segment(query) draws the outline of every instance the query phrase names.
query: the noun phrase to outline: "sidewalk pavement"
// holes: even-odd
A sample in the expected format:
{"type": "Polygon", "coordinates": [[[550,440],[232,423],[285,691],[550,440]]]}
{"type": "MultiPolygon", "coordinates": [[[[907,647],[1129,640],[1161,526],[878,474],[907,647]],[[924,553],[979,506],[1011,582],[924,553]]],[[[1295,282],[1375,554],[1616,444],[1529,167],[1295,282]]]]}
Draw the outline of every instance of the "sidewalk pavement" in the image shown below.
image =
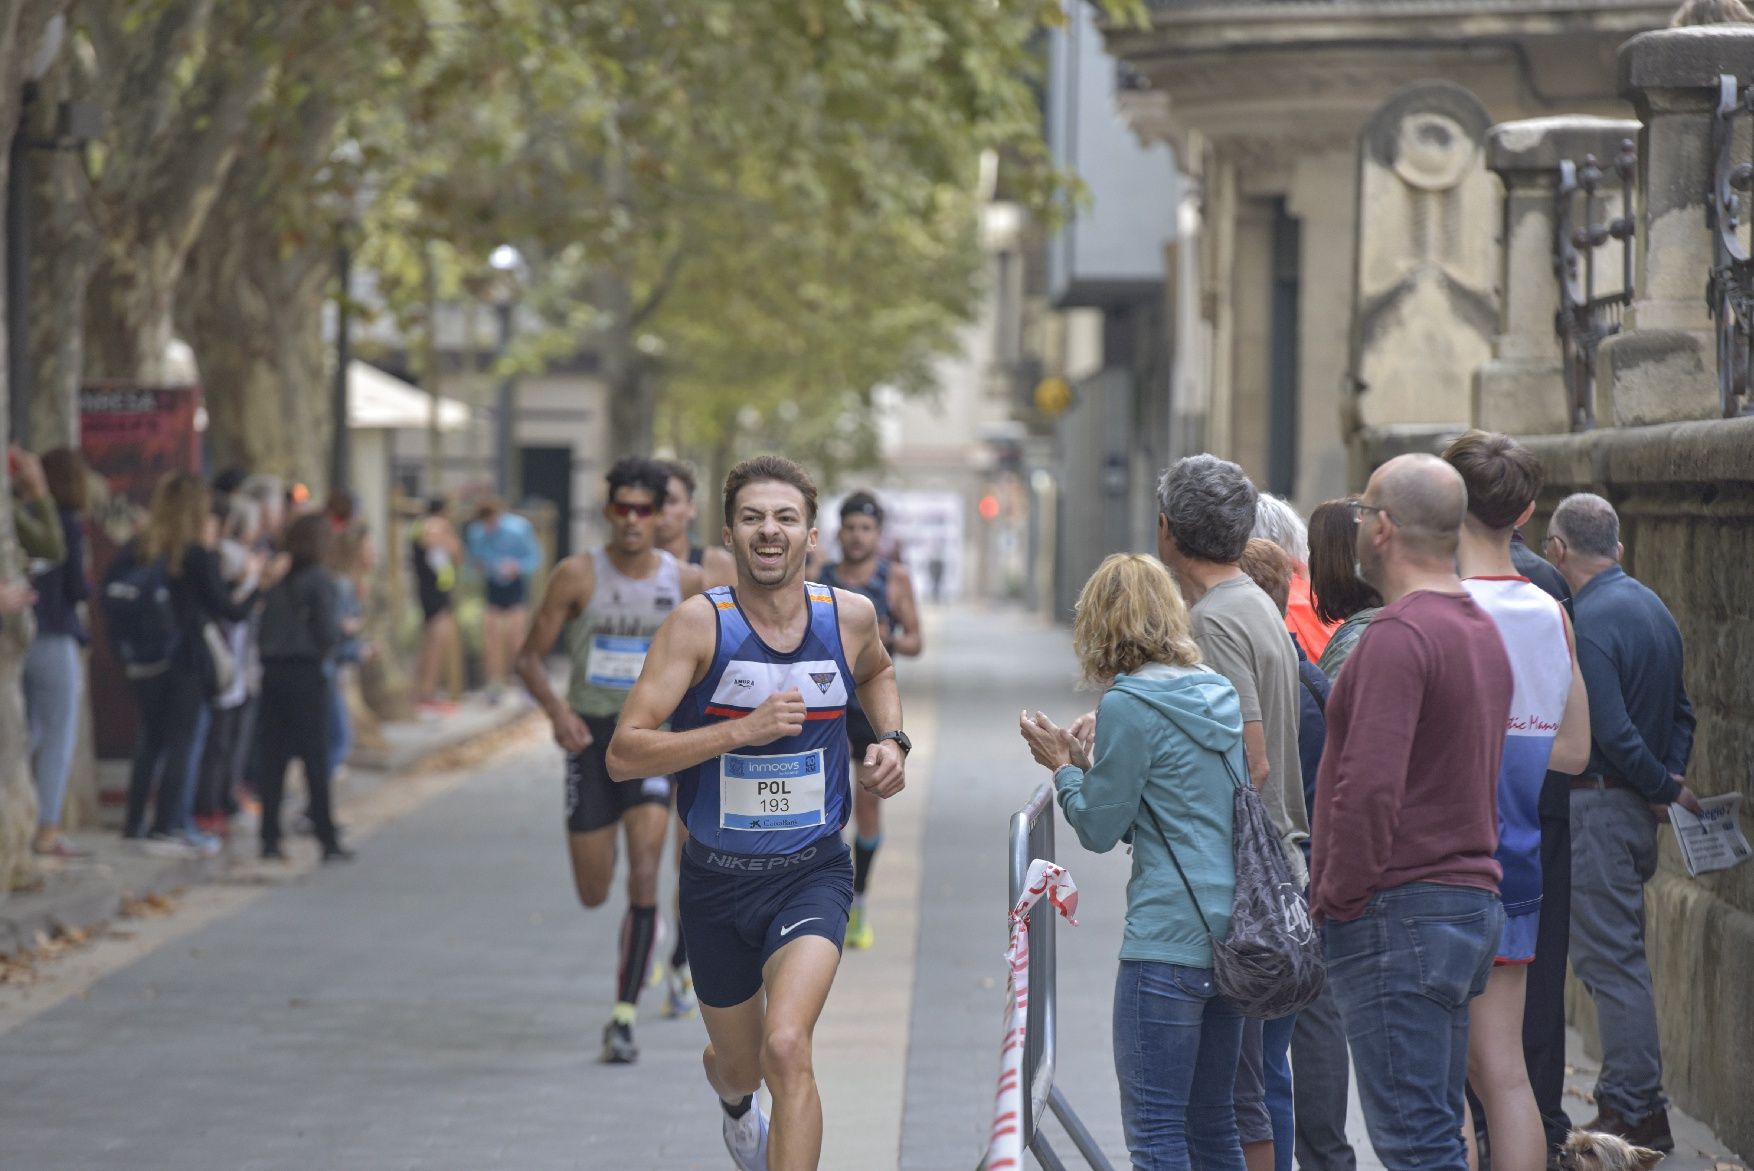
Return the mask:
{"type": "MultiPolygon", "coordinates": [[[[85,933],[114,919],[129,901],[149,899],[196,883],[249,873],[256,846],[253,830],[242,823],[235,827],[225,853],[216,858],[152,856],[119,837],[121,809],[105,807],[102,827],[68,834],[70,841],[92,853],[90,859],[70,861],[40,860],[41,882],[37,888],[0,895],[0,958],[16,955],[67,933],[85,933]]],[[[466,747],[512,724],[534,710],[520,695],[492,705],[473,695],[441,719],[398,721],[382,725],[388,750],[372,754],[356,753],[335,782],[335,801],[344,821],[347,804],[364,798],[390,778],[410,773],[434,758],[466,747]]],[[[126,791],[128,761],[100,761],[100,791],[126,791]]],[[[301,800],[296,783],[288,797],[295,810],[301,800]]]]}

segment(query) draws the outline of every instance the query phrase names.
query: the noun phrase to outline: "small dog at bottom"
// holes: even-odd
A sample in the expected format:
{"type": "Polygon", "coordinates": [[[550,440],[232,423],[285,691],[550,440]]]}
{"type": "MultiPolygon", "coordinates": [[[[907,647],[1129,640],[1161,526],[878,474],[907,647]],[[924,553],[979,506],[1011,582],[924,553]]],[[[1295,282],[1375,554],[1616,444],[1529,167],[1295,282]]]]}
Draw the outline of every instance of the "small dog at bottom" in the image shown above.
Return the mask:
{"type": "Polygon", "coordinates": [[[1632,1145],[1618,1136],[1594,1131],[1573,1130],[1558,1154],[1558,1164],[1562,1171],[1651,1171],[1664,1157],[1662,1153],[1645,1147],[1632,1145]]]}

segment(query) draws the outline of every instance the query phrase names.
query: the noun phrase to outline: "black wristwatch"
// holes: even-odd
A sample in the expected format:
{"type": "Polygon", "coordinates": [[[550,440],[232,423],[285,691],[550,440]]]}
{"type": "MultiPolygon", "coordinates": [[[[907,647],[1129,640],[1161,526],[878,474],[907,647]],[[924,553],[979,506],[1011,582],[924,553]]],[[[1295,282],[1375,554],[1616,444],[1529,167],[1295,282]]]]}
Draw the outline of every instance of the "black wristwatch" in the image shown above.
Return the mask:
{"type": "Polygon", "coordinates": [[[900,747],[905,757],[911,752],[912,746],[911,740],[905,732],[900,730],[893,730],[877,736],[875,742],[879,742],[892,740],[900,747]]]}

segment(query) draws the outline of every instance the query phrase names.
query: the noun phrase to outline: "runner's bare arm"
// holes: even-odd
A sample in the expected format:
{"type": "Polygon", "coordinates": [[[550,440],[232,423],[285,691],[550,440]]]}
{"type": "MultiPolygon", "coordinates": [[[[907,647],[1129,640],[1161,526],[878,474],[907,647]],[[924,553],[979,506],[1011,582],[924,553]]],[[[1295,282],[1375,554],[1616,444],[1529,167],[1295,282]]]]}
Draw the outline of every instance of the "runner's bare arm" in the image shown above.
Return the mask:
{"type": "Polygon", "coordinates": [[[893,639],[890,649],[893,655],[918,656],[923,651],[923,636],[911,571],[904,565],[897,563],[892,566],[888,589],[890,606],[897,626],[903,632],[893,639]]]}
{"type": "Polygon", "coordinates": [[[706,676],[716,644],[716,616],[711,601],[703,597],[687,599],[660,627],[647,654],[644,666],[624,705],[605,759],[611,778],[619,781],[671,774],[737,748],[762,744],[803,731],[806,709],[802,697],[796,690],[773,695],[748,716],[681,732],[661,730],[691,688],[706,676]]]}
{"type": "Polygon", "coordinates": [[[589,557],[571,557],[560,562],[551,574],[525,641],[515,659],[515,669],[532,697],[548,716],[553,727],[555,740],[568,752],[580,752],[591,743],[591,734],[582,719],[556,693],[548,677],[543,657],[559,637],[565,624],[582,613],[594,590],[594,574],[589,557]]]}
{"type": "Polygon", "coordinates": [[[1572,680],[1559,728],[1552,747],[1548,764],[1549,770],[1570,775],[1581,774],[1587,766],[1591,746],[1588,697],[1578,660],[1569,617],[1561,607],[1571,659],[1572,680]]]}
{"type": "MultiPolygon", "coordinates": [[[[847,648],[856,680],[858,699],[873,727],[879,734],[902,729],[902,709],[892,660],[881,639],[874,607],[868,598],[842,590],[836,590],[843,646],[847,648]]],[[[869,746],[862,761],[855,761],[859,785],[886,799],[900,792],[905,784],[905,754],[894,740],[883,740],[869,746]]]]}

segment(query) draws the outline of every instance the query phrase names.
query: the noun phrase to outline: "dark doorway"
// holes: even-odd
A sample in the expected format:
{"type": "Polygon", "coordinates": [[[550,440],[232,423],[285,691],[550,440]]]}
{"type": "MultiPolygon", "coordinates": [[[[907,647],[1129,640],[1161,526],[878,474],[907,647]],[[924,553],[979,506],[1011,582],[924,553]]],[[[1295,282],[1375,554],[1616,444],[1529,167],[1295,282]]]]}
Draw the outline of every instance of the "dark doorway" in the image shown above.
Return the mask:
{"type": "Polygon", "coordinates": [[[1274,201],[1273,266],[1271,309],[1271,359],[1269,391],[1268,491],[1290,498],[1296,490],[1299,400],[1298,332],[1301,241],[1300,222],[1286,213],[1285,200],[1274,201]]]}
{"type": "Polygon", "coordinates": [[[527,501],[540,500],[553,506],[556,512],[555,555],[557,561],[571,555],[573,498],[572,489],[572,471],[573,453],[571,447],[522,447],[519,454],[520,482],[520,500],[527,501]]]}

